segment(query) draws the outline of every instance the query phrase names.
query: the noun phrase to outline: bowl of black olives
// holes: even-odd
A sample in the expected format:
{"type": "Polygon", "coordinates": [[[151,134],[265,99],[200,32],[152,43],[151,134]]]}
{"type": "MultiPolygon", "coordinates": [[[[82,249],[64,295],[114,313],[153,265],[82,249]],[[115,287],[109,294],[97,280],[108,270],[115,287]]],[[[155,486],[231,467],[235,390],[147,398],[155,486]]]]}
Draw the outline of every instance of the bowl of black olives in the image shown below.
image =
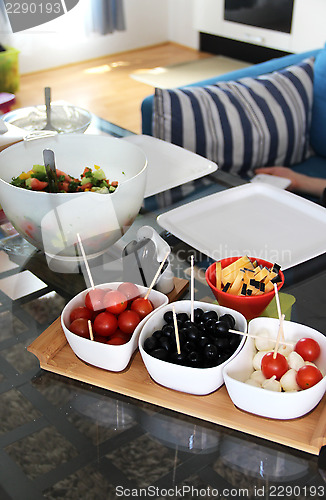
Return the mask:
{"type": "Polygon", "coordinates": [[[217,390],[224,382],[222,371],[225,365],[235,357],[241,350],[246,340],[245,336],[229,332],[230,329],[246,333],[247,329],[247,321],[241,313],[225,307],[209,303],[194,301],[192,315],[192,305],[190,300],[182,300],[162,307],[150,317],[142,329],[139,338],[139,349],[146,368],[153,380],[159,384],[174,390],[197,395],[205,395],[217,390]]]}

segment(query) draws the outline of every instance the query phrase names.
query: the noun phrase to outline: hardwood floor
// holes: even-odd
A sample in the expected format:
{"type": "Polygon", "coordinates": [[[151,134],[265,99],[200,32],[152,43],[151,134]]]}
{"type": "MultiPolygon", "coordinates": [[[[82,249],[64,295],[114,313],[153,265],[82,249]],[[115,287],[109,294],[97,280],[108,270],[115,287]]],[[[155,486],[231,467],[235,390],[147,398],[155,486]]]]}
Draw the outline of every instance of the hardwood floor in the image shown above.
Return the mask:
{"type": "Polygon", "coordinates": [[[182,62],[200,59],[212,55],[171,43],[166,43],[159,45],[108,56],[53,69],[22,75],[19,90],[16,94],[15,108],[44,103],[44,86],[50,86],[52,90],[52,101],[64,100],[87,109],[101,117],[113,122],[136,133],[141,133],[141,122],[140,109],[141,101],[155,90],[151,86],[134,80],[129,75],[133,72],[140,69],[152,69],[158,66],[165,66],[182,62]]]}

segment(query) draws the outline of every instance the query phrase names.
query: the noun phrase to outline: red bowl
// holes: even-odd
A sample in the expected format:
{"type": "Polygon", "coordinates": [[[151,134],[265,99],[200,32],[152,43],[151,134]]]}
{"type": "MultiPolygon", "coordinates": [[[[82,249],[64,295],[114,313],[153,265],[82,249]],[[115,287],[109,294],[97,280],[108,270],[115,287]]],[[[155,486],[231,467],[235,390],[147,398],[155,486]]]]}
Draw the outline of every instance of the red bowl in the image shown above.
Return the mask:
{"type": "MultiPolygon", "coordinates": [[[[244,315],[248,321],[261,315],[261,314],[272,300],[275,294],[274,290],[261,295],[249,296],[233,295],[216,288],[216,282],[215,275],[216,263],[214,263],[207,268],[205,275],[206,280],[214,295],[220,305],[228,307],[237,311],[244,315]]],[[[222,269],[226,267],[240,257],[231,257],[220,260],[222,269]]],[[[252,258],[251,260],[256,260],[258,264],[271,268],[274,264],[265,260],[256,258],[252,258]]],[[[284,275],[282,271],[279,271],[279,275],[281,279],[277,286],[278,290],[284,285],[284,275]]]]}

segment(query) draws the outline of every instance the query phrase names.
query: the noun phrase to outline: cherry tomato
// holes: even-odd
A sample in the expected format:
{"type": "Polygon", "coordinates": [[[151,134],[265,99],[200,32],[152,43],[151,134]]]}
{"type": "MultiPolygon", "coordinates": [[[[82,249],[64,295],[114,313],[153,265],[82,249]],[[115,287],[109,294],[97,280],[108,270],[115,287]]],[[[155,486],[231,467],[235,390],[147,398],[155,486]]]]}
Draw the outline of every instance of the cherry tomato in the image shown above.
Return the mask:
{"type": "Polygon", "coordinates": [[[301,338],[296,344],[294,349],[305,361],[309,361],[313,362],[314,361],[319,357],[320,353],[320,347],[317,341],[312,338],[301,338]]]}
{"type": "Polygon", "coordinates": [[[126,343],[127,341],[121,337],[119,336],[112,336],[106,343],[106,344],[113,345],[122,345],[126,343]]]}
{"type": "Polygon", "coordinates": [[[153,306],[150,300],[140,297],[139,297],[132,301],[130,309],[138,313],[141,319],[142,319],[146,316],[151,312],[154,310],[153,306]]]}
{"type": "Polygon", "coordinates": [[[119,291],[125,295],[128,301],[129,301],[136,298],[140,295],[140,292],[138,286],[132,283],[128,282],[124,282],[119,285],[117,289],[119,291]]]}
{"type": "Polygon", "coordinates": [[[104,306],[108,312],[118,315],[122,312],[127,308],[128,302],[126,296],[117,290],[111,290],[104,295],[103,302],[104,306]]]}
{"type": "Polygon", "coordinates": [[[285,374],[288,369],[288,363],[284,355],[280,354],[281,353],[276,353],[276,357],[274,359],[274,352],[269,352],[263,356],[261,363],[261,369],[263,374],[266,378],[270,378],[276,375],[276,379],[279,380],[285,374]]]}
{"type": "Polygon", "coordinates": [[[77,307],[71,311],[70,318],[70,322],[73,322],[75,319],[80,318],[92,319],[93,314],[91,310],[86,307],[82,306],[78,307],[77,307]]]}
{"type": "Polygon", "coordinates": [[[312,365],[304,365],[299,369],[297,373],[296,380],[299,386],[303,389],[307,389],[313,386],[319,382],[323,377],[319,369],[316,367],[312,365]]]}
{"type": "Polygon", "coordinates": [[[102,343],[106,343],[108,339],[108,337],[106,337],[98,335],[94,335],[94,341],[102,343]]]}
{"type": "Polygon", "coordinates": [[[85,306],[89,309],[93,311],[100,311],[106,309],[103,305],[103,299],[107,291],[99,288],[89,290],[87,293],[85,297],[85,306]]]}
{"type": "Polygon", "coordinates": [[[133,334],[129,334],[122,331],[118,328],[117,329],[113,335],[114,337],[118,336],[124,339],[125,342],[128,342],[130,339],[132,335],[133,334]]]}
{"type": "Polygon", "coordinates": [[[69,330],[81,337],[88,338],[90,338],[89,332],[88,321],[86,318],[76,318],[70,325],[69,330]]]}
{"type": "Polygon", "coordinates": [[[118,317],[118,325],[121,331],[126,333],[128,334],[132,334],[137,326],[141,320],[140,316],[139,315],[136,311],[127,309],[129,310],[127,310],[123,311],[118,317]]]}
{"type": "Polygon", "coordinates": [[[109,312],[105,311],[99,313],[94,320],[93,329],[95,334],[108,337],[113,335],[118,326],[118,321],[115,315],[109,312]]]}

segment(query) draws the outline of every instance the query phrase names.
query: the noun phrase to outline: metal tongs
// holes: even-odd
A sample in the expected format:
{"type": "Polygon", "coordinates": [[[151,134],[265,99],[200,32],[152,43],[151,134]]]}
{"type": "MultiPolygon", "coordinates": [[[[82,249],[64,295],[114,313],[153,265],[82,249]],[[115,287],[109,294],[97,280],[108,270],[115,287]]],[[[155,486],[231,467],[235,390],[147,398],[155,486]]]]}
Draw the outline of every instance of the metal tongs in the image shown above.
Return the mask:
{"type": "Polygon", "coordinates": [[[44,163],[48,179],[49,187],[50,192],[55,193],[59,192],[57,176],[56,174],[55,159],[53,150],[49,149],[44,149],[43,152],[44,163]]]}

